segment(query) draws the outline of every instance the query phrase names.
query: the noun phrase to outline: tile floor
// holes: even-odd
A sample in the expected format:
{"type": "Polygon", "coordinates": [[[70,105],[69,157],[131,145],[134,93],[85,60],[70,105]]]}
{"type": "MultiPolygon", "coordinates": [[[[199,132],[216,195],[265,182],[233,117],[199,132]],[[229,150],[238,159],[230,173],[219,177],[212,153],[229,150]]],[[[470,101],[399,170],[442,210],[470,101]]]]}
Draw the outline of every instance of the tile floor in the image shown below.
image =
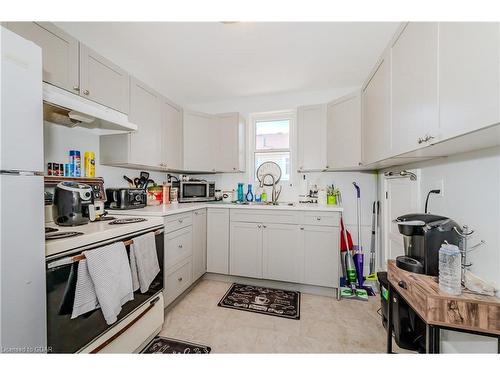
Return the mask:
{"type": "Polygon", "coordinates": [[[369,302],[342,300],[302,293],[301,300],[301,314],[300,321],[219,307],[217,304],[231,284],[209,280],[203,280],[166,314],[164,325],[160,335],[208,345],[212,348],[212,353],[385,353],[386,336],[377,311],[380,306],[379,297],[370,298],[369,302]]]}

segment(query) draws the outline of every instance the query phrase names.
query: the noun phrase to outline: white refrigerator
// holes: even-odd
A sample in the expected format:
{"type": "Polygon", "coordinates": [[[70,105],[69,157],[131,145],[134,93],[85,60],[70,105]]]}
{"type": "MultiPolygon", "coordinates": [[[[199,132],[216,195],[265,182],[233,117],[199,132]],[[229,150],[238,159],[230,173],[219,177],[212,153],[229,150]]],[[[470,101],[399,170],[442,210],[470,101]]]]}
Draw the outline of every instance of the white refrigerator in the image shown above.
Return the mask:
{"type": "Polygon", "coordinates": [[[41,48],[31,42],[0,26],[0,231],[0,351],[5,352],[42,352],[46,350],[46,304],[44,215],[43,180],[44,161],[43,152],[42,55],[41,48]]]}

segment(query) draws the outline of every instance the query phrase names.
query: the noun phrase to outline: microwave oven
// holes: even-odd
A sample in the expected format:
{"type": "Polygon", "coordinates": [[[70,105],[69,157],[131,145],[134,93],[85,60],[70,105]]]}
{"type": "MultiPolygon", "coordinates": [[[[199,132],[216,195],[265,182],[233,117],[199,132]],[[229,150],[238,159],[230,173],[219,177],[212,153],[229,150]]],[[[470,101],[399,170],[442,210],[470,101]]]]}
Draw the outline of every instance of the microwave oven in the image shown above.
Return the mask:
{"type": "Polygon", "coordinates": [[[215,182],[188,180],[190,181],[181,181],[173,183],[173,187],[178,187],[178,199],[180,203],[188,202],[215,201],[215,182]]]}

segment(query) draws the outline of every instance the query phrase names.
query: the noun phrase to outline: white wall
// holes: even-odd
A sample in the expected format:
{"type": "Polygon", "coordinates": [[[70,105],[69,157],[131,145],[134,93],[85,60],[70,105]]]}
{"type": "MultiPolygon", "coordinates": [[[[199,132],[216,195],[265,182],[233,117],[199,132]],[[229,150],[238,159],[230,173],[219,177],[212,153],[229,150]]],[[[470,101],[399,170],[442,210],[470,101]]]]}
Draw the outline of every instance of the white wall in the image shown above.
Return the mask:
{"type": "MultiPolygon", "coordinates": [[[[83,129],[78,127],[70,128],[45,122],[44,125],[44,149],[45,169],[48,162],[64,163],[68,163],[69,159],[69,150],[79,150],[81,153],[83,167],[83,155],[85,151],[91,151],[95,152],[96,158],[96,177],[104,177],[105,188],[118,187],[128,187],[128,183],[123,179],[123,175],[127,175],[130,178],[138,177],[140,171],[138,170],[104,166],[99,163],[99,135],[90,130],[83,129]]],[[[151,172],[150,176],[156,183],[161,184],[166,180],[166,174],[158,172],[151,172]]]]}
{"type": "MultiPolygon", "coordinates": [[[[483,279],[494,282],[500,288],[500,147],[489,149],[398,167],[394,170],[407,169],[417,169],[420,173],[421,211],[424,211],[425,198],[428,191],[437,188],[442,179],[444,186],[444,196],[431,195],[429,202],[429,211],[452,218],[461,225],[466,224],[476,232],[469,244],[473,245],[481,240],[485,240],[486,244],[471,254],[469,258],[473,264],[471,271],[483,279]]],[[[483,337],[463,334],[448,331],[442,334],[442,350],[446,352],[497,352],[496,340],[483,337]]],[[[381,189],[381,202],[383,193],[381,189]]]]}

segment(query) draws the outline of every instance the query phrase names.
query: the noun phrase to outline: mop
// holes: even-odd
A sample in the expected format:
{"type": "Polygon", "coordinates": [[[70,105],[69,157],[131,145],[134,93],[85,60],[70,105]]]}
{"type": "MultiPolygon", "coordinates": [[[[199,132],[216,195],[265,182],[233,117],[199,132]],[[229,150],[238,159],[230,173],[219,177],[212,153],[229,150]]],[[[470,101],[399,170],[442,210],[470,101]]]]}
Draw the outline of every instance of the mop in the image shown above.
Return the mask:
{"type": "Polygon", "coordinates": [[[356,263],[350,250],[354,248],[350,234],[344,226],[343,211],[341,214],[341,251],[343,263],[342,266],[346,286],[340,287],[340,298],[349,299],[356,299],[366,301],[368,300],[368,295],[364,289],[358,289],[356,286],[356,280],[359,282],[356,263]]]}

